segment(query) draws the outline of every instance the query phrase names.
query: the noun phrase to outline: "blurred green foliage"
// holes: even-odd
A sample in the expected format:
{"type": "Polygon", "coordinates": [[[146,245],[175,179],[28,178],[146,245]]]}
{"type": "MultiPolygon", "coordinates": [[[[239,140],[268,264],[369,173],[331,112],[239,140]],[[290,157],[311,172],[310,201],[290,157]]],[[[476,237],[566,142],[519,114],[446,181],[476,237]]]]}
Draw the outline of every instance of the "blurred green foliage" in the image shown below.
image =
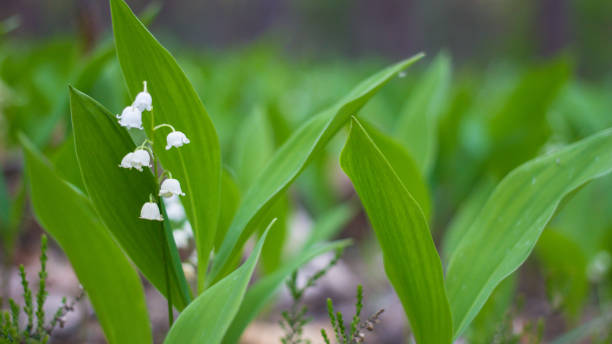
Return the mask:
{"type": "MultiPolygon", "coordinates": [[[[576,32],[581,37],[567,54],[544,61],[519,63],[501,59],[487,65],[453,65],[449,54],[448,88],[435,104],[422,104],[431,92],[417,88],[434,70],[435,53],[405,76],[391,83],[363,109],[360,115],[385,133],[394,133],[399,142],[409,142],[407,149],[423,141],[398,136],[396,129],[409,123],[401,115],[414,109],[432,113],[431,127],[437,138],[431,164],[422,172],[428,184],[431,201],[431,227],[438,240],[443,236],[453,216],[465,227],[472,218],[470,203],[483,204],[494,185],[511,169],[538,155],[553,151],[612,125],[612,86],[603,70],[612,60],[612,45],[602,44],[600,33],[593,32],[609,19],[612,9],[609,1],[570,1],[572,17],[582,18],[576,32]],[[584,81],[578,74],[593,75],[600,71],[596,81],[584,81]],[[588,57],[589,64],[572,56],[588,57]]],[[[224,165],[237,182],[233,187],[236,200],[227,200],[234,205],[277,149],[298,126],[342,96],[358,81],[387,62],[380,57],[367,57],[351,60],[336,57],[314,60],[288,55],[277,45],[263,41],[222,52],[196,50],[183,47],[176,56],[207,108],[219,135],[224,165]]],[[[10,258],[16,232],[22,225],[24,197],[17,143],[18,133],[23,133],[51,159],[60,175],[79,189],[84,190],[75,154],[71,128],[67,85],[73,85],[100,101],[117,114],[128,97],[111,42],[104,38],[94,49],[88,51],[72,37],[33,41],[14,39],[3,35],[0,39],[0,164],[0,229],[3,251],[10,258]]],[[[608,267],[596,278],[588,273],[594,264],[599,264],[604,251],[612,255],[612,177],[605,177],[577,190],[555,215],[538,245],[534,262],[543,274],[552,306],[561,308],[570,323],[578,322],[592,300],[588,296],[598,290],[598,304],[603,305],[612,301],[612,276],[608,267]]],[[[302,206],[314,217],[327,213],[346,195],[331,162],[336,161],[344,140],[333,140],[307,169],[279,206],[285,215],[302,206]]],[[[493,336],[487,314],[497,319],[516,291],[514,278],[499,288],[474,324],[473,338],[493,336]]],[[[277,250],[264,250],[264,269],[271,273],[283,257],[285,219],[279,219],[284,231],[274,240],[277,250]]],[[[317,18],[317,12],[335,13],[333,8],[313,8],[302,2],[306,12],[317,18]]],[[[454,237],[446,237],[443,244],[452,248],[454,237]]],[[[10,32],[10,23],[4,23],[0,30],[10,32]]],[[[528,39],[516,43],[528,47],[528,39]]]]}

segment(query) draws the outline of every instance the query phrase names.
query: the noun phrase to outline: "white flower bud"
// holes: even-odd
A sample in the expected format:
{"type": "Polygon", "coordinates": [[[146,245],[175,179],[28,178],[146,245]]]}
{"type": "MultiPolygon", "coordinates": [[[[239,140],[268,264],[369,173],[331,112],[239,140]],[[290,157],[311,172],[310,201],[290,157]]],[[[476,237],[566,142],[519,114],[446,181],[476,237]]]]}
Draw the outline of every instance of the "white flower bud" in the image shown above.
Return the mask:
{"type": "Polygon", "coordinates": [[[146,202],[143,206],[141,210],[140,218],[143,219],[148,220],[163,221],[163,217],[162,217],[158,206],[157,203],[153,202],[146,202]]]}
{"type": "Polygon", "coordinates": [[[175,195],[178,195],[183,196],[186,194],[182,192],[180,184],[178,180],[176,179],[168,178],[163,181],[160,187],[160,188],[159,196],[166,197],[171,197],[175,195]]]}
{"type": "Polygon", "coordinates": [[[167,137],[167,143],[166,150],[168,150],[172,147],[180,147],[186,144],[190,143],[190,141],[185,135],[185,134],[179,131],[174,131],[170,133],[169,133],[167,137]]]}
{"type": "Polygon", "coordinates": [[[133,128],[142,129],[142,115],[141,111],[137,108],[132,106],[128,106],[123,110],[121,115],[116,116],[119,120],[119,124],[124,127],[128,128],[133,128]]]}
{"type": "Polygon", "coordinates": [[[137,109],[141,112],[145,110],[150,111],[152,110],[152,98],[150,94],[149,94],[147,90],[146,81],[143,82],[144,86],[144,90],[142,92],[138,93],[132,105],[132,107],[138,108],[137,109]]]}

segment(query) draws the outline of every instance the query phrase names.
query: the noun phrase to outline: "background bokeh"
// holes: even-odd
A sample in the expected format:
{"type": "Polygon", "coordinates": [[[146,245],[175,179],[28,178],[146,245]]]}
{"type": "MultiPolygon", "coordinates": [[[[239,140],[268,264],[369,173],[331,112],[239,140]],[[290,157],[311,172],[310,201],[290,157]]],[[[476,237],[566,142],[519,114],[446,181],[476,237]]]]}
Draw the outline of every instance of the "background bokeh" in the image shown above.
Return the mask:
{"type": "MultiPolygon", "coordinates": [[[[443,48],[449,50],[456,62],[477,67],[496,59],[524,62],[564,53],[571,56],[583,76],[598,79],[606,75],[612,65],[612,46],[609,38],[612,34],[612,2],[605,0],[502,0],[493,1],[471,0],[387,0],[381,1],[359,0],[259,0],[255,1],[235,0],[188,1],[161,1],[162,13],[152,27],[154,31],[195,49],[220,50],[239,47],[256,41],[267,40],[276,43],[287,53],[312,57],[339,56],[349,59],[373,55],[397,59],[421,51],[434,53],[443,48]]],[[[16,33],[20,37],[36,39],[77,34],[85,47],[89,47],[109,29],[108,2],[97,0],[63,0],[49,1],[27,0],[4,0],[0,5],[0,19],[16,14],[20,16],[22,24],[16,33]]],[[[129,3],[136,10],[142,9],[150,1],[136,0],[129,3]]]]}

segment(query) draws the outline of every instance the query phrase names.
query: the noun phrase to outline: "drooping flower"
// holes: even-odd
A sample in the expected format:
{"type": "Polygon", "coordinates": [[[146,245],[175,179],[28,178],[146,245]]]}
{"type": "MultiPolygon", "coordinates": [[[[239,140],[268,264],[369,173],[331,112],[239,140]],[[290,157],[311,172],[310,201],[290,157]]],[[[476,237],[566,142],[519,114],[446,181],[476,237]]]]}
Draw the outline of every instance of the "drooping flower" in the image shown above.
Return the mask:
{"type": "Polygon", "coordinates": [[[150,157],[149,152],[143,149],[139,149],[133,152],[134,155],[132,160],[132,164],[134,168],[140,171],[142,171],[142,167],[151,167],[150,157]]]}
{"type": "Polygon", "coordinates": [[[139,171],[143,171],[142,167],[151,167],[150,159],[150,155],[147,151],[142,149],[137,150],[129,153],[124,156],[119,166],[123,168],[127,168],[129,169],[134,168],[139,171]]]}
{"type": "Polygon", "coordinates": [[[132,107],[138,108],[137,109],[141,112],[145,110],[150,111],[152,110],[152,98],[150,94],[148,93],[147,88],[147,82],[143,81],[144,88],[142,92],[138,93],[132,105],[132,107]]]}
{"type": "Polygon", "coordinates": [[[133,168],[133,164],[134,154],[133,152],[130,152],[123,157],[119,167],[124,168],[130,169],[133,168]]]}
{"type": "Polygon", "coordinates": [[[163,181],[160,187],[160,189],[159,196],[166,197],[171,197],[175,195],[178,195],[183,196],[186,194],[182,192],[180,184],[178,180],[172,178],[168,178],[163,181]]]}
{"type": "Polygon", "coordinates": [[[179,131],[174,131],[170,133],[169,133],[167,137],[167,141],[166,150],[168,150],[172,147],[180,147],[186,144],[190,143],[190,141],[186,136],[185,134],[179,131]]]}
{"type": "Polygon", "coordinates": [[[140,217],[142,219],[148,220],[163,221],[163,217],[162,217],[158,206],[156,202],[153,202],[149,201],[144,204],[141,210],[140,217]]]}
{"type": "Polygon", "coordinates": [[[121,115],[116,116],[119,120],[119,124],[124,127],[128,128],[133,128],[142,129],[142,115],[141,110],[133,106],[128,106],[123,110],[121,115]]]}

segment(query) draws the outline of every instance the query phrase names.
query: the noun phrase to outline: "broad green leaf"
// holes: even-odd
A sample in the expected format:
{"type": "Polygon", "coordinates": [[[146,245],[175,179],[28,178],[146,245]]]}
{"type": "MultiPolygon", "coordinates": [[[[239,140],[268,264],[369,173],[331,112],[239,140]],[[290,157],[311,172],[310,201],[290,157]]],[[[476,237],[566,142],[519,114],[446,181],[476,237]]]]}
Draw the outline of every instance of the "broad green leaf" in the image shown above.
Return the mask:
{"type": "Polygon", "coordinates": [[[490,143],[487,160],[488,168],[497,174],[500,178],[517,166],[536,156],[550,135],[551,131],[547,116],[549,112],[549,108],[569,78],[571,69],[566,59],[559,59],[554,62],[532,68],[525,73],[517,84],[498,105],[499,109],[493,113],[483,113],[487,120],[488,139],[490,143]]]}
{"type": "Polygon", "coordinates": [[[213,286],[204,291],[182,312],[170,330],[164,342],[168,344],[181,344],[198,343],[216,344],[221,342],[232,321],[238,312],[257,262],[262,250],[268,231],[274,224],[274,219],[269,225],[246,262],[239,268],[213,286]]]}
{"type": "Polygon", "coordinates": [[[218,225],[216,235],[214,249],[218,250],[229,227],[241,200],[241,195],[240,190],[232,174],[228,169],[224,168],[221,183],[222,184],[221,191],[221,202],[218,225]]]}
{"type": "Polygon", "coordinates": [[[111,11],[116,51],[130,95],[134,97],[143,89],[143,81],[148,81],[148,87],[153,99],[153,112],[143,114],[145,126],[148,136],[154,138],[154,151],[165,169],[171,172],[180,182],[186,195],[183,200],[187,216],[194,230],[199,263],[198,278],[198,289],[202,292],[208,259],[214,244],[219,212],[222,173],[219,143],[216,131],[202,102],[189,81],[170,53],[160,44],[138,19],[123,0],[111,0],[111,11]],[[162,123],[172,124],[177,130],[184,132],[191,142],[179,149],[165,150],[166,139],[169,129],[165,128],[152,132],[153,126],[162,123]]]}
{"type": "Polygon", "coordinates": [[[349,240],[343,240],[311,247],[302,251],[297,255],[285,263],[273,273],[256,282],[247,292],[239,311],[227,332],[223,340],[223,344],[232,344],[237,343],[240,337],[250,322],[252,322],[263,308],[272,298],[284,281],[297,269],[312,259],[324,253],[334,250],[342,249],[351,243],[349,240]]]}
{"type": "Polygon", "coordinates": [[[66,181],[78,188],[81,192],[85,192],[85,187],[83,183],[75,149],[74,138],[70,135],[51,157],[51,160],[54,166],[56,166],[59,176],[66,181]]]}
{"type": "Polygon", "coordinates": [[[449,97],[451,74],[451,62],[448,55],[441,53],[435,59],[417,85],[414,91],[406,103],[395,129],[395,137],[404,144],[417,164],[422,174],[426,176],[430,174],[435,159],[437,140],[438,120],[449,97]]]}
{"type": "Polygon", "coordinates": [[[41,225],[48,231],[59,244],[69,259],[80,282],[84,287],[90,300],[109,343],[141,343],[146,344],[152,342],[151,329],[146,306],[144,291],[138,274],[97,216],[89,200],[73,186],[62,180],[41,154],[36,151],[32,144],[22,135],[21,140],[24,148],[28,178],[30,182],[31,198],[36,216],[41,225]]]}
{"type": "Polygon", "coordinates": [[[420,207],[393,168],[393,162],[386,158],[358,121],[354,118],[350,133],[340,158],[340,164],[351,180],[364,206],[382,250],[385,271],[401,301],[408,318],[417,343],[434,343],[447,344],[451,343],[452,331],[451,315],[444,285],[443,273],[440,259],[438,255],[425,218],[420,207]]]}
{"type": "Polygon", "coordinates": [[[554,213],[558,205],[565,195],[591,180],[609,173],[612,169],[612,130],[607,130],[552,153],[528,162],[511,172],[496,188],[452,254],[446,274],[446,285],[454,321],[454,334],[455,338],[462,333],[481,308],[497,285],[523,263],[535,245],[542,231],[554,213]]]}
{"type": "Polygon", "coordinates": [[[245,119],[242,124],[237,133],[234,145],[233,158],[233,166],[237,176],[237,180],[241,190],[246,190],[258,176],[273,154],[275,149],[273,133],[272,129],[265,114],[261,108],[254,110],[252,114],[245,119]]]}
{"type": "Polygon", "coordinates": [[[494,182],[490,179],[486,179],[475,187],[470,195],[461,205],[448,226],[444,235],[442,246],[442,255],[444,263],[448,263],[451,256],[458,244],[465,235],[476,218],[492,192],[495,186],[494,182]]]}
{"type": "MultiPolygon", "coordinates": [[[[71,88],[71,112],[76,151],[85,187],[94,207],[107,227],[127,254],[152,284],[165,295],[167,295],[164,260],[164,246],[161,239],[164,234],[163,223],[139,219],[140,210],[143,204],[149,200],[149,195],[156,192],[155,180],[149,169],[142,171],[122,169],[118,166],[125,154],[134,150],[135,146],[125,129],[120,127],[115,118],[97,102],[79,91],[71,88]]],[[[183,309],[190,300],[190,295],[179,260],[167,261],[171,272],[171,282],[172,300],[177,309],[183,309]]]]}
{"type": "Polygon", "coordinates": [[[260,225],[269,209],[300,173],[316,153],[320,151],[335,134],[348,120],[351,115],[359,111],[378,90],[401,71],[420,59],[424,55],[420,54],[389,67],[375,74],[358,85],[345,97],[330,108],[315,116],[295,132],[279,149],[247,192],[222,245],[213,263],[209,279],[212,283],[229,272],[239,255],[243,245],[260,225]]]}
{"type": "Polygon", "coordinates": [[[361,121],[362,126],[366,129],[367,133],[386,158],[393,163],[393,168],[405,187],[418,203],[426,219],[429,221],[431,214],[431,202],[427,185],[419,168],[411,155],[401,144],[372,125],[364,121],[361,121]]]}
{"type": "MultiPolygon", "coordinates": [[[[262,171],[274,153],[275,145],[273,131],[265,112],[261,108],[257,108],[243,122],[237,133],[233,155],[237,179],[241,190],[247,190],[262,171]]],[[[276,269],[282,259],[283,252],[287,229],[287,220],[289,209],[289,200],[286,194],[280,197],[264,222],[268,222],[273,218],[278,218],[275,227],[271,229],[263,249],[261,259],[263,270],[267,273],[276,269]]]]}
{"type": "Polygon", "coordinates": [[[277,220],[274,228],[270,229],[266,242],[264,246],[261,258],[261,265],[263,274],[267,274],[277,269],[281,263],[284,257],[285,242],[287,238],[288,225],[287,225],[290,207],[289,198],[287,193],[283,193],[275,202],[275,203],[271,208],[267,218],[268,219],[276,218],[277,220]]]}

